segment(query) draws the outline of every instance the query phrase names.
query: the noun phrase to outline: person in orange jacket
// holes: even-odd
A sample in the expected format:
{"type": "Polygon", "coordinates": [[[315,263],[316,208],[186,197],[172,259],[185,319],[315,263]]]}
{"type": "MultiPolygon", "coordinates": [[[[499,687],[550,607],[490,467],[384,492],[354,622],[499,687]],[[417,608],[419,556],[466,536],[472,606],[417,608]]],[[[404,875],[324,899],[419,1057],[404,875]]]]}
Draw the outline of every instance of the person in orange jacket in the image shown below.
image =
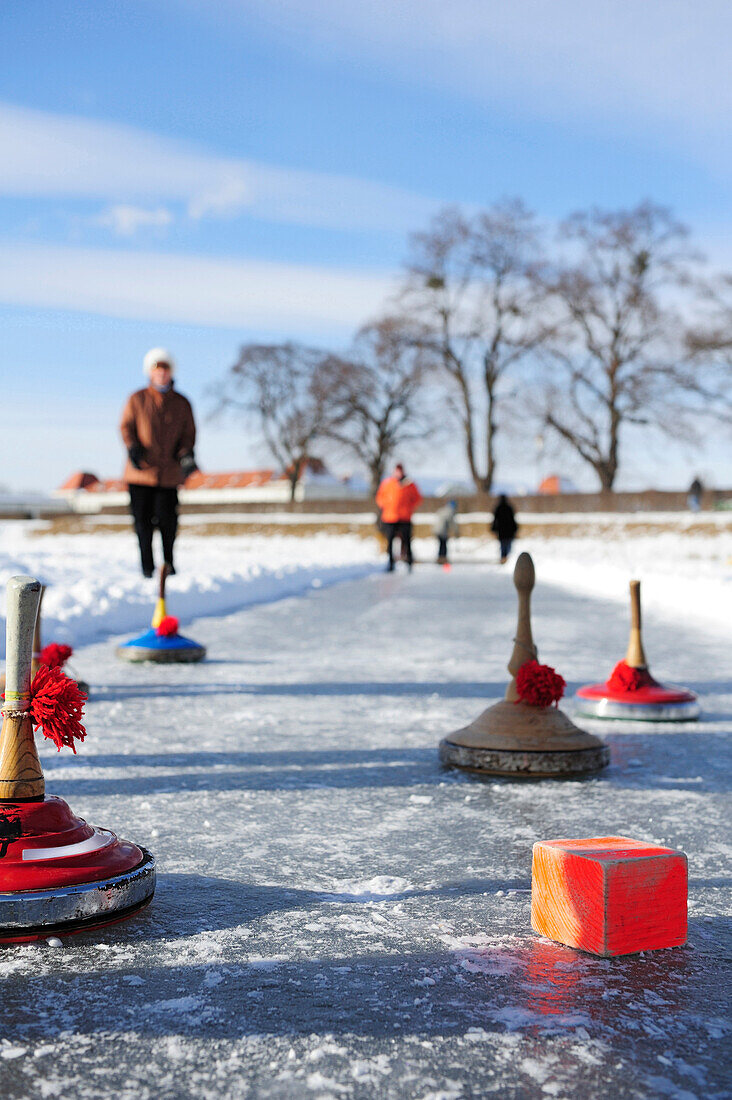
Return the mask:
{"type": "Polygon", "coordinates": [[[381,522],[387,539],[388,561],[387,571],[393,571],[394,565],[393,544],[396,537],[400,538],[402,550],[410,572],[413,562],[411,545],[412,531],[412,515],[423,498],[416,484],[406,476],[403,465],[399,463],[395,465],[392,476],[383,480],[376,494],[376,502],[381,514],[381,522]]]}

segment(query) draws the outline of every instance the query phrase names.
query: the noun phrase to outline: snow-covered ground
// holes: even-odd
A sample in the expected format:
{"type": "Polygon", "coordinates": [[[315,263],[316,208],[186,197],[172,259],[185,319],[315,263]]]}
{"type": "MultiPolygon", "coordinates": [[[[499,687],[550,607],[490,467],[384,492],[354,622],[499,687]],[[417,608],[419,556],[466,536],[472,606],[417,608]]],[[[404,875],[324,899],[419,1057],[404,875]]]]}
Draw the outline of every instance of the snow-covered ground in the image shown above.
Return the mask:
{"type": "MultiPolygon", "coordinates": [[[[79,645],[144,626],[153,606],[158,581],[141,578],[136,540],[133,532],[107,534],[43,535],[44,524],[13,522],[0,523],[0,613],[4,616],[5,584],[10,575],[33,574],[49,586],[43,601],[43,640],[79,645]]],[[[170,611],[184,623],[199,615],[215,615],[260,602],[267,602],[369,573],[381,563],[375,542],[348,535],[338,536],[317,533],[305,538],[247,536],[231,537],[180,535],[176,545],[177,575],[168,579],[166,590],[170,611]]],[[[0,644],[4,655],[4,628],[0,644]]]]}
{"type": "MultiPolygon", "coordinates": [[[[515,541],[514,552],[527,551],[533,556],[539,581],[560,585],[572,591],[627,604],[629,580],[641,579],[643,608],[647,614],[671,614],[677,619],[681,633],[688,622],[718,634],[728,646],[732,632],[732,533],[727,522],[716,535],[689,535],[682,529],[654,534],[631,534],[619,523],[602,535],[542,538],[534,535],[515,541]]],[[[496,541],[465,540],[464,548],[458,541],[453,557],[455,561],[496,560],[496,541]]]]}
{"type": "MultiPolygon", "coordinates": [[[[40,572],[50,581],[46,639],[65,629],[77,648],[75,667],[91,684],[86,740],[77,757],[41,748],[48,791],[65,798],[79,815],[146,845],[158,857],[159,886],[151,908],[124,924],[66,939],[62,948],[30,944],[0,950],[0,1092],[5,1100],[68,1096],[84,1100],[237,1100],[241,1097],[458,1100],[476,1097],[705,1100],[730,1096],[728,994],[723,966],[729,957],[729,767],[732,679],[723,619],[678,598],[699,580],[698,542],[672,541],[670,574],[657,543],[643,551],[641,577],[668,594],[646,609],[646,647],[655,673],[701,692],[703,720],[679,726],[585,723],[611,746],[611,765],[604,774],[584,781],[483,781],[438,767],[438,739],[470,721],[504,690],[517,608],[509,569],[496,566],[494,544],[459,546],[450,572],[431,565],[387,576],[372,571],[380,561],[373,543],[357,539],[180,538],[180,575],[171,581],[171,612],[198,615],[185,631],[208,647],[209,660],[194,666],[128,666],[115,661],[115,637],[147,625],[153,588],[136,577],[133,541],[118,535],[36,539],[17,525],[2,532],[2,573],[40,572]],[[683,948],[603,961],[535,937],[529,923],[531,844],[538,839],[619,834],[682,848],[689,856],[689,944],[683,948]],[[111,573],[121,589],[88,627],[111,573]],[[215,600],[229,597],[246,607],[220,615],[215,600]],[[124,592],[135,594],[134,623],[126,616],[124,592]],[[350,569],[372,574],[329,586],[350,569]]],[[[534,633],[541,655],[575,686],[606,674],[625,649],[627,574],[617,597],[604,582],[614,559],[602,546],[517,543],[535,554],[534,633]],[[578,590],[576,574],[601,552],[594,593],[578,590]],[[546,579],[553,562],[563,581],[546,579]]],[[[701,565],[729,588],[725,550],[709,546],[701,565]]]]}
{"type": "MultiPolygon", "coordinates": [[[[629,534],[626,517],[584,517],[590,532],[601,518],[607,529],[601,534],[543,538],[535,535],[517,540],[513,549],[533,554],[539,580],[627,605],[629,579],[641,579],[645,612],[660,614],[672,607],[681,625],[691,621],[728,639],[732,617],[732,534],[728,517],[711,515],[719,529],[717,535],[688,534],[685,529],[694,517],[676,516],[679,529],[651,534],[629,534]]],[[[219,614],[259,602],[266,602],[365,574],[382,567],[384,560],[375,539],[318,532],[303,538],[280,535],[195,535],[186,532],[184,524],[177,546],[178,575],[168,580],[170,610],[185,623],[195,616],[219,614]]],[[[117,633],[134,630],[145,620],[158,583],[140,577],[135,539],[132,532],[43,536],[43,523],[0,522],[0,614],[4,614],[4,585],[9,576],[23,572],[39,577],[50,586],[44,598],[44,638],[78,646],[117,633]]],[[[456,565],[496,562],[498,545],[490,534],[483,539],[465,538],[452,543],[451,556],[456,565]]],[[[414,540],[416,558],[428,563],[434,559],[436,544],[433,539],[414,540]]],[[[549,516],[550,521],[582,522],[582,517],[549,516]]],[[[633,515],[632,520],[654,524],[658,517],[633,515]]],[[[0,652],[4,652],[4,637],[0,636],[0,652]]]]}

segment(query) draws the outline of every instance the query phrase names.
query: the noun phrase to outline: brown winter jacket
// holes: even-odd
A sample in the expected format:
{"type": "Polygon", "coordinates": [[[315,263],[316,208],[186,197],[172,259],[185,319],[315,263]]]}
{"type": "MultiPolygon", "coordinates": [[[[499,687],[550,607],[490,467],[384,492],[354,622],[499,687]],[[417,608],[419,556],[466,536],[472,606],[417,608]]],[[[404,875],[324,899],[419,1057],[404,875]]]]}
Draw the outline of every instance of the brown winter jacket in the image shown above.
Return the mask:
{"type": "Polygon", "coordinates": [[[122,414],[120,429],[123,441],[128,450],[138,444],[145,450],[140,464],[142,469],[137,469],[128,458],[123,477],[128,484],[147,485],[170,488],[179,486],[185,480],[179,459],[194,448],[196,432],[192,409],[188,400],[172,388],[165,394],[150,386],[134,393],[129,397],[122,414]]]}

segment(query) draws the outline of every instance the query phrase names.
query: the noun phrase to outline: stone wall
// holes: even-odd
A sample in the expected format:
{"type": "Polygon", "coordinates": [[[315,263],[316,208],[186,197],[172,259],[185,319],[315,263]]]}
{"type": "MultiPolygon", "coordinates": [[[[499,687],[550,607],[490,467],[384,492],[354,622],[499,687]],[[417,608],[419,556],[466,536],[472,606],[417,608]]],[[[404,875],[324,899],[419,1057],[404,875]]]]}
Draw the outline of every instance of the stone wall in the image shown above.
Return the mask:
{"type": "MultiPolygon", "coordinates": [[[[528,495],[511,498],[516,509],[526,513],[554,513],[599,512],[617,513],[683,511],[688,509],[686,491],[645,490],[641,492],[597,493],[578,493],[551,495],[528,495]]],[[[368,500],[322,500],[290,504],[257,502],[249,504],[215,505],[187,505],[181,509],[188,514],[199,512],[213,512],[262,513],[287,511],[296,514],[354,514],[374,511],[373,501],[368,500]]],[[[457,497],[460,513],[493,511],[495,496],[474,495],[457,497]]],[[[703,495],[702,510],[712,510],[726,499],[732,503],[732,488],[727,490],[708,490],[703,495]]],[[[445,498],[427,498],[419,510],[431,512],[445,503],[445,498]]]]}

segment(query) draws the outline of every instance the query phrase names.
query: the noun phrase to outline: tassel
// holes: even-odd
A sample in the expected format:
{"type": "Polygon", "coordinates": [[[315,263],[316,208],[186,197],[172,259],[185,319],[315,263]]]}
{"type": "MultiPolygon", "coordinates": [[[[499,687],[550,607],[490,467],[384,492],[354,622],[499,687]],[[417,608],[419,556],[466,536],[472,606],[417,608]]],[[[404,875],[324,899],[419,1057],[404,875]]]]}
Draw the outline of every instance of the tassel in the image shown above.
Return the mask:
{"type": "Polygon", "coordinates": [[[161,637],[168,637],[177,635],[179,626],[179,619],[173,616],[165,616],[156,627],[156,634],[161,637]]]}
{"type": "Polygon", "coordinates": [[[33,724],[36,729],[41,729],[45,737],[53,741],[59,751],[63,746],[71,748],[76,754],[75,741],[83,741],[87,733],[82,723],[85,696],[79,689],[77,684],[63,673],[60,668],[41,665],[32,682],[29,708],[33,724]]]}
{"type": "Polygon", "coordinates": [[[519,701],[532,706],[547,707],[553,704],[557,705],[564,693],[566,682],[551,666],[539,664],[536,660],[525,662],[519,670],[516,677],[516,689],[519,696],[519,701]]]}
{"type": "Polygon", "coordinates": [[[657,683],[647,669],[641,669],[630,666],[624,660],[617,663],[607,682],[607,687],[613,691],[624,692],[634,692],[644,687],[653,686],[657,683]]]}
{"type": "Polygon", "coordinates": [[[50,668],[61,668],[72,655],[73,651],[72,647],[64,644],[51,643],[42,649],[39,655],[39,663],[50,668]]]}

